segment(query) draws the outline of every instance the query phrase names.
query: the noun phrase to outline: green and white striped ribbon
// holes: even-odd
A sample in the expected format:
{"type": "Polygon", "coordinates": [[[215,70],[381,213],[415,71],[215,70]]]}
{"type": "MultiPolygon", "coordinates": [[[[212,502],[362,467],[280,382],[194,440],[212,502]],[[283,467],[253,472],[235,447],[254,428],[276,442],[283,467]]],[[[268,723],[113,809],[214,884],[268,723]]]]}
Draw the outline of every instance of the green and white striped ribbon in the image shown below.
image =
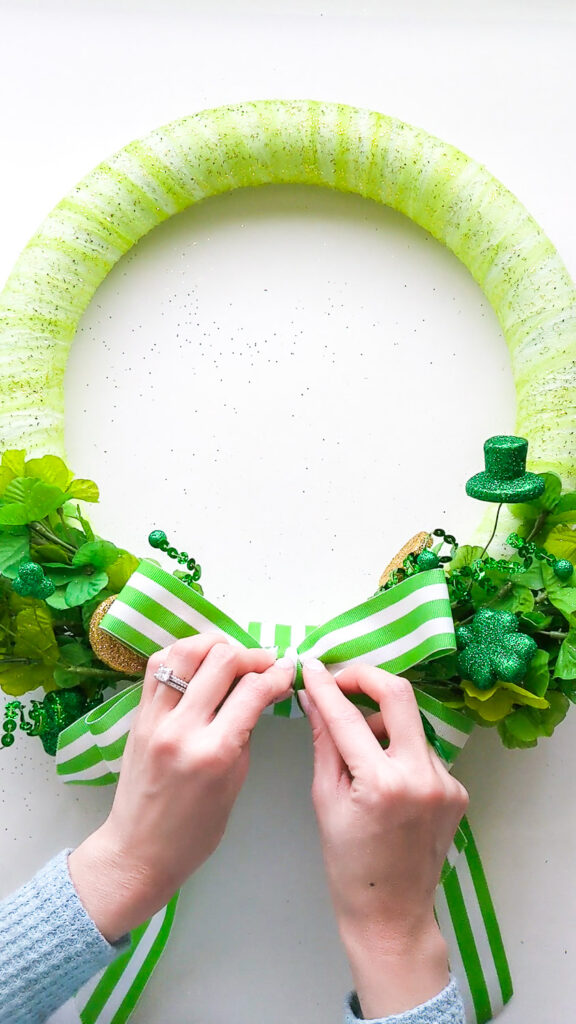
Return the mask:
{"type": "MultiPolygon", "coordinates": [[[[454,629],[444,574],[440,569],[418,574],[317,627],[293,627],[250,622],[245,630],[215,606],[150,560],[143,560],[103,619],[101,627],[146,657],[183,637],[207,630],[223,632],[231,642],[249,647],[275,646],[293,656],[300,672],[301,659],[319,657],[332,672],[354,662],[372,664],[399,673],[427,658],[455,649],[454,629]]],[[[512,993],[506,958],[481,863],[467,823],[463,822],[446,860],[437,899],[437,916],[451,949],[451,963],[464,995],[469,1021],[483,1024],[496,1014],[512,993]]],[[[105,785],[117,780],[125,744],[142,688],[141,681],[116,694],[64,731],[59,738],[57,773],[71,784],[105,785]]],[[[146,944],[133,940],[132,947],[66,1005],[82,1024],[124,1024],[163,950],[170,928],[172,911],[158,915],[141,928],[152,929],[146,944]]],[[[416,696],[428,735],[447,762],[451,764],[471,733],[473,721],[416,688],[416,696]]],[[[267,709],[270,714],[296,718],[302,714],[295,697],[267,709]]]]}

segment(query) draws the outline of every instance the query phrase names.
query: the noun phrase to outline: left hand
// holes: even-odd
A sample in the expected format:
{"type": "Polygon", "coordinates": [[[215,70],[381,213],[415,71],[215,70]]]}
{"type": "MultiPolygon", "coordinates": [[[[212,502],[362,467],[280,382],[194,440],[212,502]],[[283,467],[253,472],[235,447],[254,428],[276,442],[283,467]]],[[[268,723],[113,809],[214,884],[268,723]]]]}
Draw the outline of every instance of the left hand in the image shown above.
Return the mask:
{"type": "Polygon", "coordinates": [[[292,683],[293,665],[275,662],[275,652],[233,646],[218,634],[207,634],[179,640],[149,658],[140,703],[126,745],[114,803],[106,823],[68,856],[71,877],[83,904],[105,938],[112,942],[159,910],[192,872],[208,858],[221,840],[231,810],[248,773],[250,734],[265,707],[286,694],[292,683]],[[183,695],[153,677],[161,663],[169,665],[178,676],[191,682],[183,695]]]}

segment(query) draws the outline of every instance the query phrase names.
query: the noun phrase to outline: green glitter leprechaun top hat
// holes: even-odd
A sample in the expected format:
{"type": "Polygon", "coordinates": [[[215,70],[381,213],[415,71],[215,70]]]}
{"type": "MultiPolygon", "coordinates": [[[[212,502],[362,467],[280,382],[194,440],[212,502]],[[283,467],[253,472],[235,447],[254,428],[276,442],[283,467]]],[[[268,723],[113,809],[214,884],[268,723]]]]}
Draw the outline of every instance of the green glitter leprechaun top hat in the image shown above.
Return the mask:
{"type": "Polygon", "coordinates": [[[485,469],[468,480],[466,484],[466,494],[481,501],[513,503],[528,502],[540,496],[544,490],[544,480],[541,476],[525,471],[528,443],[523,437],[499,435],[490,438],[484,442],[485,469]]]}

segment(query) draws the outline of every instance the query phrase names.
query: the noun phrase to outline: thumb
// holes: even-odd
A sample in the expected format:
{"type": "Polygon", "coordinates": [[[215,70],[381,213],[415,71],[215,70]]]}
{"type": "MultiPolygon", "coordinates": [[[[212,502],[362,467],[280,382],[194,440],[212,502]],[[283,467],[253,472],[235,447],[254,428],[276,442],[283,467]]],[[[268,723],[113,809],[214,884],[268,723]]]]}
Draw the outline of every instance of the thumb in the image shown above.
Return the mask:
{"type": "Polygon", "coordinates": [[[317,791],[326,789],[333,790],[347,770],[346,766],[323,718],[317,706],[307,691],[301,689],[298,693],[298,698],[311,726],[314,750],[314,787],[317,791]]]}

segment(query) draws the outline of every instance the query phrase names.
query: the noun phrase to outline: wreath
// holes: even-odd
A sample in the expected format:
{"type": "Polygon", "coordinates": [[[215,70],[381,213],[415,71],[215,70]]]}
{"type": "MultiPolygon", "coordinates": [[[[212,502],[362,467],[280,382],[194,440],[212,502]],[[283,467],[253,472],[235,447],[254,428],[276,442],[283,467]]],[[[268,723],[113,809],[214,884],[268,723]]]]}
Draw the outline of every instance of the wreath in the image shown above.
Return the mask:
{"type": "MultiPolygon", "coordinates": [[[[576,383],[571,347],[576,291],[555,249],[518,200],[480,165],[443,141],[384,115],[335,104],[274,101],[221,108],[176,121],[131,144],[93,170],[53,210],[19,258],[0,298],[0,684],[10,698],[43,688],[43,700],[6,702],[2,746],[11,747],[18,726],[60,757],[58,770],[71,781],[105,782],[114,780],[146,660],[161,638],[196,633],[200,621],[222,629],[238,643],[257,644],[256,628],[244,631],[203,596],[199,563],[155,527],[148,538],[153,549],[180,566],[168,573],[156,558],[141,559],[91,530],[84,503],[99,501],[96,483],[75,476],[65,463],[63,381],[67,353],[79,320],[99,284],[119,258],[152,227],[195,202],[233,188],[280,182],[312,184],[356,193],[403,212],[446,245],[465,263],[497,312],[511,355],[517,395],[517,437],[492,437],[485,442],[485,468],[466,483],[468,494],[497,506],[493,528],[483,545],[459,544],[451,531],[433,527],[412,538],[385,570],[374,596],[307,636],[293,657],[319,648],[330,667],[359,656],[403,673],[414,683],[428,739],[449,763],[475,724],[496,727],[506,747],[528,747],[552,733],[576,698],[576,587],[572,568],[576,555],[576,474],[567,409],[576,383]],[[498,532],[502,505],[516,518],[515,529],[498,532]]],[[[444,930],[451,931],[465,971],[459,978],[476,1021],[487,1021],[512,994],[506,960],[472,835],[464,822],[441,883],[445,903],[436,906],[444,930]],[[489,940],[490,966],[481,958],[466,902],[457,854],[463,855],[489,940]]],[[[138,993],[154,965],[144,962],[131,970],[138,993]]],[[[118,1021],[127,1019],[136,997],[130,989],[118,1021]]],[[[173,906],[156,923],[164,941],[173,906]]],[[[83,1008],[82,1020],[101,1020],[102,999],[96,1012],[83,1008]]],[[[298,714],[297,697],[274,713],[298,714]]]]}

